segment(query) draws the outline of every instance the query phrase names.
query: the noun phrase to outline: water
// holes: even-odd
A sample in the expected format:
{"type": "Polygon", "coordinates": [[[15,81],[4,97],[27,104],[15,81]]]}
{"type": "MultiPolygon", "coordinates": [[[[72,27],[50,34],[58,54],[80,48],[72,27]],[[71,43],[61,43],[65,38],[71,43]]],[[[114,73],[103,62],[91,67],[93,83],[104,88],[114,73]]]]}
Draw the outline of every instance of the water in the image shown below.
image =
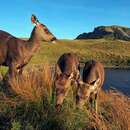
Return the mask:
{"type": "Polygon", "coordinates": [[[103,88],[106,90],[110,88],[111,87],[113,87],[120,91],[126,95],[129,95],[130,97],[130,70],[126,69],[107,69],[105,70],[106,74],[105,81],[103,88]]]}

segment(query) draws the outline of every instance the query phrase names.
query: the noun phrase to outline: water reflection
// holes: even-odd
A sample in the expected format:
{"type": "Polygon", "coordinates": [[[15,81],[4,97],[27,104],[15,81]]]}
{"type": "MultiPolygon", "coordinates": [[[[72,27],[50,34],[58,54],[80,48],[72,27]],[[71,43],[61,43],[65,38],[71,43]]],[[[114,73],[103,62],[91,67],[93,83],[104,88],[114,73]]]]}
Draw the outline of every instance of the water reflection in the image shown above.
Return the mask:
{"type": "Polygon", "coordinates": [[[124,69],[106,69],[105,72],[106,70],[106,74],[105,83],[103,87],[105,90],[111,88],[109,87],[113,87],[122,92],[125,94],[130,96],[130,70],[124,69]]]}

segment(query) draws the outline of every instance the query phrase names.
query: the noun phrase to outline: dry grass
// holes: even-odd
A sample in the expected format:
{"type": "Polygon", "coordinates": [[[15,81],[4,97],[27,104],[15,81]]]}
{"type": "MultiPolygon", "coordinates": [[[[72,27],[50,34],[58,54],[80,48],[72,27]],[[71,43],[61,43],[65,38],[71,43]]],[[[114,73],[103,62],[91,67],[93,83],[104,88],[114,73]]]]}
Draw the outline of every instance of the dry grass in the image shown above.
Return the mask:
{"type": "Polygon", "coordinates": [[[37,101],[42,100],[42,98],[46,95],[44,94],[49,94],[48,97],[50,94],[52,89],[53,83],[51,70],[49,65],[47,63],[42,66],[38,67],[34,67],[30,69],[27,69],[22,76],[23,77],[16,77],[9,80],[9,83],[13,91],[17,94],[23,98],[27,100],[33,101],[37,101]]]}
{"type": "MultiPolygon", "coordinates": [[[[93,111],[94,112],[88,111],[90,110],[85,107],[81,110],[77,109],[76,105],[75,104],[75,98],[71,88],[70,94],[66,98],[64,103],[63,104],[61,112],[57,113],[56,109],[55,108],[55,101],[53,102],[48,102],[47,98],[51,97],[55,99],[52,95],[53,80],[53,75],[49,65],[48,64],[44,64],[44,65],[30,68],[25,71],[22,77],[16,77],[12,79],[9,80],[11,87],[16,94],[22,98],[23,104],[19,104],[14,108],[13,108],[9,111],[8,109],[10,105],[7,106],[7,112],[5,115],[10,117],[12,121],[16,121],[16,123],[20,123],[24,130],[25,125],[29,125],[36,130],[44,130],[42,129],[51,130],[62,130],[117,130],[130,130],[130,99],[122,94],[116,91],[112,91],[112,90],[108,92],[101,91],[100,96],[99,94],[98,110],[98,114],[97,114],[93,111]],[[43,100],[43,97],[46,97],[45,100],[43,100]],[[33,102],[33,104],[30,104],[30,101],[33,102]],[[40,100],[40,107],[38,104],[40,100]],[[25,100],[28,102],[24,102],[25,100]]],[[[0,98],[0,103],[3,99],[0,98]]],[[[15,104],[17,104],[18,100],[17,100],[15,104]]],[[[1,112],[2,114],[2,110],[1,108],[1,112]]]]}
{"type": "Polygon", "coordinates": [[[116,91],[110,90],[109,92],[105,92],[103,91],[100,93],[98,106],[99,110],[98,114],[94,113],[96,112],[90,112],[89,110],[89,122],[87,126],[87,130],[130,130],[130,99],[122,94],[116,91]]]}
{"type": "Polygon", "coordinates": [[[130,130],[130,101],[127,97],[120,93],[116,91],[111,90],[108,92],[104,92],[102,91],[100,95],[99,103],[100,109],[100,114],[102,122],[104,122],[107,129],[108,130],[130,130]]]}

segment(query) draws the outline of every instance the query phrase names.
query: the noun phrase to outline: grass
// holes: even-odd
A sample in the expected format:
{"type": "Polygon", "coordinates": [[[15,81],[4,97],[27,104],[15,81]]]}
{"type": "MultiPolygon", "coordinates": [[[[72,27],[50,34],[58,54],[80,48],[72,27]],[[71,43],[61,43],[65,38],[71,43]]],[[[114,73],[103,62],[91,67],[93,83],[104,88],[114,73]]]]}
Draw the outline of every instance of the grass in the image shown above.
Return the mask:
{"type": "MultiPolygon", "coordinates": [[[[3,130],[61,130],[128,130],[130,127],[130,100],[123,95],[117,92],[112,91],[106,92],[101,92],[99,97],[98,112],[98,116],[95,112],[91,112],[85,107],[81,110],[76,107],[75,100],[75,91],[74,87],[71,88],[63,104],[61,111],[59,113],[55,108],[55,91],[53,83],[53,74],[49,64],[45,64],[38,67],[31,67],[31,69],[26,69],[22,77],[15,77],[9,81],[10,85],[12,89],[12,94],[11,96],[1,91],[0,96],[0,129],[3,130]]],[[[1,84],[1,88],[6,86],[1,84]]]]}
{"type": "MultiPolygon", "coordinates": [[[[0,83],[0,130],[130,130],[130,99],[123,95],[118,92],[113,91],[105,92],[103,91],[100,93],[98,107],[98,116],[95,112],[91,112],[85,107],[81,110],[76,107],[75,100],[74,88],[70,89],[70,91],[63,104],[61,111],[59,113],[55,108],[55,92],[53,80],[53,75],[51,67],[53,66],[61,55],[66,52],[74,52],[79,56],[82,63],[90,59],[95,59],[101,61],[107,67],[115,67],[119,68],[124,67],[130,67],[130,42],[118,41],[106,40],[102,39],[98,40],[61,40],[55,44],[47,43],[45,42],[41,43],[41,48],[36,53],[24,70],[24,73],[22,77],[14,77],[13,79],[9,80],[8,84],[2,81],[0,83]]],[[[3,76],[4,76],[8,68],[2,68],[0,70],[3,76]]]]}
{"type": "Polygon", "coordinates": [[[129,67],[130,65],[130,51],[129,53],[130,47],[130,42],[122,41],[116,41],[101,39],[97,39],[99,40],[61,40],[57,43],[56,44],[46,43],[41,43],[41,47],[39,51],[35,54],[30,63],[31,64],[37,64],[44,63],[47,59],[50,63],[55,64],[57,60],[63,53],[68,52],[73,52],[77,54],[80,58],[81,63],[82,62],[86,62],[87,60],[94,59],[101,61],[107,67],[129,67]]]}
{"type": "Polygon", "coordinates": [[[52,79],[52,74],[48,64],[46,62],[46,64],[40,67],[39,66],[37,71],[37,68],[35,68],[29,69],[24,72],[23,76],[19,78],[17,77],[14,78],[9,80],[9,84],[10,84],[13,91],[15,91],[15,93],[22,97],[23,97],[27,100],[34,101],[39,101],[43,100],[41,99],[44,95],[48,93],[50,96],[51,91],[52,83],[53,85],[52,81],[53,77],[52,79]]]}
{"type": "MultiPolygon", "coordinates": [[[[89,60],[93,59],[98,60],[103,63],[105,67],[114,68],[130,68],[130,42],[127,41],[102,39],[96,39],[92,40],[60,40],[55,44],[44,42],[41,43],[41,47],[40,48],[34,55],[29,63],[26,67],[29,67],[33,65],[41,65],[47,62],[51,63],[52,65],[56,63],[59,57],[64,53],[69,52],[73,52],[77,54],[79,56],[81,64],[89,60]]],[[[7,72],[7,67],[1,67],[0,70],[1,73],[4,74],[7,72]]]]}

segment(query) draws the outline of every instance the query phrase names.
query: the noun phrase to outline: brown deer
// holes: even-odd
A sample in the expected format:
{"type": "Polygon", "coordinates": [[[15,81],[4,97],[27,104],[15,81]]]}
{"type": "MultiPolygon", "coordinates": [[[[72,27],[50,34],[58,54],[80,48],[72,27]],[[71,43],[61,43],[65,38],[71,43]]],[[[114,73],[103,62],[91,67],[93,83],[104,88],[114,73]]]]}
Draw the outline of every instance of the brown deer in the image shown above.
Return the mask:
{"type": "Polygon", "coordinates": [[[76,101],[77,105],[81,108],[87,101],[89,101],[91,106],[91,111],[93,107],[94,108],[97,114],[97,101],[98,95],[102,86],[103,86],[104,80],[104,69],[103,65],[99,62],[97,61],[91,60],[85,63],[85,67],[83,69],[83,77],[82,75],[83,83],[81,80],[79,83],[76,97],[76,101]]]}
{"type": "Polygon", "coordinates": [[[34,25],[35,23],[35,26],[33,30],[29,39],[27,40],[23,40],[15,37],[8,33],[4,31],[0,30],[0,65],[7,66],[9,67],[9,74],[11,77],[16,75],[17,74],[22,74],[23,67],[28,63],[33,55],[40,46],[40,43],[43,41],[56,41],[56,37],[51,33],[50,32],[45,25],[41,24],[36,17],[37,16],[32,15],[31,20],[34,25]]]}
{"type": "Polygon", "coordinates": [[[56,66],[56,75],[55,79],[56,95],[56,108],[59,109],[60,109],[65,97],[67,94],[72,82],[74,83],[74,81],[77,82],[80,76],[80,72],[79,74],[80,69],[80,65],[78,57],[75,54],[71,53],[66,53],[62,55],[59,59],[56,66]]]}

